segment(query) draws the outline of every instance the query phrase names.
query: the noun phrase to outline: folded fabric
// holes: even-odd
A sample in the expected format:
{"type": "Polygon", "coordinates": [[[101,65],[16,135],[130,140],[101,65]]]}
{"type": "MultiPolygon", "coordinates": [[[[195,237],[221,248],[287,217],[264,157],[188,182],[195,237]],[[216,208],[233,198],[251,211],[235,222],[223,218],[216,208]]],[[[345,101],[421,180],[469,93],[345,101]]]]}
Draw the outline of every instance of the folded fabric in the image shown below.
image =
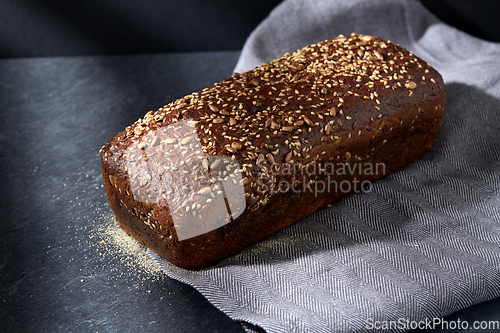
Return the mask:
{"type": "MultiPolygon", "coordinates": [[[[251,35],[243,49],[235,71],[242,72],[309,44],[353,32],[375,35],[401,45],[427,61],[441,73],[447,85],[448,95],[444,120],[437,140],[432,150],[422,158],[374,183],[370,192],[350,196],[312,215],[210,268],[192,271],[179,268],[149,252],[167,276],[193,286],[218,308],[252,332],[369,332],[376,322],[415,322],[442,317],[477,303],[500,297],[500,45],[479,40],[440,22],[417,1],[393,0],[364,1],[360,0],[291,0],[282,2],[251,35]]],[[[389,331],[407,331],[411,326],[402,324],[389,331]]]]}

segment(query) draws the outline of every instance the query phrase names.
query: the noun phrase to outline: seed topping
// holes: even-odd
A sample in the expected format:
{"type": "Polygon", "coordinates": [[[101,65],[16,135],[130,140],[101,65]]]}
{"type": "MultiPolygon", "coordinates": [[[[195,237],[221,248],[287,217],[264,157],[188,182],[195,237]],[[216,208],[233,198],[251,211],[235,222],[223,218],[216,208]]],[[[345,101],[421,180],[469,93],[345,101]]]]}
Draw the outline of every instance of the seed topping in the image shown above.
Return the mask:
{"type": "Polygon", "coordinates": [[[198,193],[202,195],[207,195],[211,193],[211,187],[205,187],[201,189],[198,193]]]}
{"type": "MultiPolygon", "coordinates": [[[[244,184],[253,188],[247,199],[250,207],[262,206],[276,189],[271,186],[267,192],[259,195],[257,176],[261,173],[272,174],[271,169],[286,163],[296,166],[316,158],[326,161],[356,161],[361,157],[348,152],[352,138],[374,137],[392,129],[385,117],[387,109],[403,103],[415,96],[423,100],[431,98],[417,90],[417,85],[440,90],[442,82],[429,65],[391,42],[367,35],[353,34],[313,44],[244,73],[234,73],[233,77],[173,102],[154,112],[149,112],[126,130],[116,145],[125,144],[130,138],[134,148],[143,150],[127,156],[130,163],[179,159],[186,163],[167,165],[158,162],[158,168],[169,181],[177,181],[174,171],[187,179],[192,176],[201,181],[206,181],[210,178],[244,184]],[[148,135],[179,122],[187,122],[194,131],[187,133],[174,132],[163,135],[148,135]],[[213,157],[228,155],[239,167],[241,178],[232,178],[230,164],[213,157]],[[195,169],[191,160],[204,161],[203,167],[195,169]],[[179,156],[167,154],[177,149],[181,150],[179,156]],[[324,145],[330,145],[333,149],[322,149],[324,145]],[[197,149],[201,149],[200,155],[194,156],[197,149]]],[[[215,192],[204,186],[198,193],[211,199],[215,192]]],[[[195,212],[197,217],[201,217],[199,209],[186,202],[190,214],[195,212]]],[[[153,186],[153,179],[137,177],[146,187],[153,186]]],[[[106,159],[114,158],[113,152],[104,150],[106,159]]]]}
{"type": "Polygon", "coordinates": [[[411,81],[405,84],[406,88],[410,89],[414,89],[418,86],[417,85],[415,82],[411,81]]]}

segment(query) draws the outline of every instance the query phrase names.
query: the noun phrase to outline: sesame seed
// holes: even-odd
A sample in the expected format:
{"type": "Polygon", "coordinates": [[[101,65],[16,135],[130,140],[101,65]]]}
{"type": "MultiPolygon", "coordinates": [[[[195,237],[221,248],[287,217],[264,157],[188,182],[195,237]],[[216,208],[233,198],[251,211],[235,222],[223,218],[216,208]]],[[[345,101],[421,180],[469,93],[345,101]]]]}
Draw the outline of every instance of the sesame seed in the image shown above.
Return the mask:
{"type": "Polygon", "coordinates": [[[291,80],[289,81],[294,82],[300,79],[300,74],[296,73],[295,73],[291,79],[291,80]]]}
{"type": "Polygon", "coordinates": [[[256,164],[261,164],[265,159],[265,158],[263,154],[259,154],[258,158],[257,159],[256,164]]]}
{"type": "Polygon", "coordinates": [[[315,125],[313,121],[312,121],[308,118],[305,116],[303,118],[307,125],[311,126],[312,127],[315,125]]]}
{"type": "Polygon", "coordinates": [[[242,144],[239,142],[235,141],[231,143],[231,147],[236,150],[238,150],[242,148],[242,144]]]}
{"type": "Polygon", "coordinates": [[[330,135],[331,130],[331,126],[329,122],[325,127],[325,133],[326,135],[330,135]]]}
{"type": "Polygon", "coordinates": [[[385,121],[383,120],[382,120],[379,125],[378,128],[381,132],[382,131],[385,125],[385,121]]]}
{"type": "Polygon", "coordinates": [[[415,89],[417,85],[415,82],[411,81],[407,83],[406,83],[405,87],[408,89],[415,89]]]}
{"type": "Polygon", "coordinates": [[[215,160],[210,166],[210,169],[213,169],[211,170],[215,169],[221,164],[221,160],[219,159],[215,160]]]}
{"type": "Polygon", "coordinates": [[[205,187],[201,189],[198,193],[202,195],[207,195],[211,192],[211,188],[209,187],[205,187]]]}
{"type": "Polygon", "coordinates": [[[187,137],[186,137],[181,140],[181,144],[184,145],[186,145],[191,142],[194,138],[195,137],[189,136],[187,137]]]}

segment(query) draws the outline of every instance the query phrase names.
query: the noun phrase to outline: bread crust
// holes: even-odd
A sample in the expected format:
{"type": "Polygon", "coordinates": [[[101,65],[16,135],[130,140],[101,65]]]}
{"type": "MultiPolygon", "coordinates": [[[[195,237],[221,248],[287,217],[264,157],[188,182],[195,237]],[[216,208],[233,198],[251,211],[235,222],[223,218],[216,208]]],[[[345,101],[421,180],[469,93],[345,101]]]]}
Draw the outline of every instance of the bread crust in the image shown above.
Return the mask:
{"type": "Polygon", "coordinates": [[[181,98],[140,119],[106,143],[100,151],[104,183],[111,207],[120,225],[126,232],[173,264],[186,268],[201,268],[219,261],[260,240],[350,193],[417,159],[430,150],[437,136],[445,107],[446,89],[440,74],[428,64],[408,51],[389,41],[366,35],[353,34],[311,45],[244,73],[238,73],[204,90],[181,98]]]}

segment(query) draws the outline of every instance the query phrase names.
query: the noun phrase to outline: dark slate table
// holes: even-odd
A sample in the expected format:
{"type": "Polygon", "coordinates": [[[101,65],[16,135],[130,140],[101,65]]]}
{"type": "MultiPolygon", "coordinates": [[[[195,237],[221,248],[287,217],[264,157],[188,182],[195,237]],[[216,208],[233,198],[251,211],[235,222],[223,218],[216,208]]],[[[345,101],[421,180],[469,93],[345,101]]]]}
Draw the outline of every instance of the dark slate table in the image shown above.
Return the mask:
{"type": "MultiPolygon", "coordinates": [[[[105,142],[150,110],[154,110],[175,99],[208,86],[230,75],[239,55],[239,51],[188,53],[130,56],[0,59],[0,209],[1,213],[0,252],[0,332],[245,332],[241,326],[219,311],[194,289],[161,274],[145,255],[145,249],[121,233],[113,220],[102,183],[98,151],[105,142]]],[[[500,300],[493,300],[462,311],[445,319],[468,321],[471,326],[474,321],[499,320],[500,300]]],[[[471,330],[449,330],[449,332],[467,332],[471,330]]]]}

